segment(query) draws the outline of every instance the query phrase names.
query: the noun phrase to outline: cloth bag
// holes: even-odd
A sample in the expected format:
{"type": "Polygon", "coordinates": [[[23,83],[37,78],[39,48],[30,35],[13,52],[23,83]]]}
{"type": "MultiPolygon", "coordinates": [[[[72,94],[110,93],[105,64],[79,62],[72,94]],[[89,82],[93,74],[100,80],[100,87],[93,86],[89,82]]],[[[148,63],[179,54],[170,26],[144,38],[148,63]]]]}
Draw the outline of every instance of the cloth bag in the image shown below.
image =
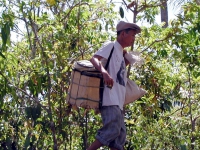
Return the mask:
{"type": "Polygon", "coordinates": [[[126,105],[130,103],[134,102],[143,96],[147,93],[146,90],[145,90],[141,88],[133,81],[128,78],[127,80],[126,89],[125,101],[124,105],[126,105]]]}

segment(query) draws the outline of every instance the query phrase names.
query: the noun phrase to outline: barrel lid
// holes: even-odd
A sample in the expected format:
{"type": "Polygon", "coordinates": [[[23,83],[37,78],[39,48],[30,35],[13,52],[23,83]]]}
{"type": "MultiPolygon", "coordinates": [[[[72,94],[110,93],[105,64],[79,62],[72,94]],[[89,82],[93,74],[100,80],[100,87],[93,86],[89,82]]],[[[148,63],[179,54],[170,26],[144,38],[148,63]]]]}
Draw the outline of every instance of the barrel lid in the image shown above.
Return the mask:
{"type": "Polygon", "coordinates": [[[74,69],[83,70],[96,70],[92,63],[88,60],[79,60],[81,61],[76,61],[73,66],[74,69]]]}
{"type": "Polygon", "coordinates": [[[77,61],[77,65],[88,68],[93,68],[94,67],[92,63],[88,60],[79,60],[81,61],[77,61]]]}

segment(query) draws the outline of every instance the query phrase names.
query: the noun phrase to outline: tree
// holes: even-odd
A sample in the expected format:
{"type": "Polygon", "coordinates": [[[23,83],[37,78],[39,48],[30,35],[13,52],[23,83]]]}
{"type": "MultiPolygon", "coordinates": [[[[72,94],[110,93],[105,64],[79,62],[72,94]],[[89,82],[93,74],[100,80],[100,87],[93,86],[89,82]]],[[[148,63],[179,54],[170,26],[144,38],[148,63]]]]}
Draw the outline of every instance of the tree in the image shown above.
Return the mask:
{"type": "Polygon", "coordinates": [[[46,149],[51,147],[53,149],[74,149],[74,147],[83,148],[87,146],[87,137],[84,137],[85,133],[84,117],[79,115],[81,112],[77,113],[73,112],[70,116],[70,109],[66,102],[66,97],[71,71],[71,66],[74,60],[87,58],[90,53],[94,52],[100,43],[100,40],[110,36],[105,32],[99,32],[112,27],[113,21],[112,19],[115,14],[112,10],[113,6],[102,1],[93,3],[94,2],[86,0],[78,1],[50,1],[46,1],[4,1],[0,2],[2,7],[1,29],[2,45],[0,61],[1,65],[0,73],[1,85],[0,95],[1,99],[1,120],[4,120],[1,129],[1,143],[4,148],[11,149],[12,146],[18,149],[46,149]],[[10,40],[10,31],[14,31],[20,35],[21,41],[10,40]],[[82,133],[83,137],[75,144],[74,134],[77,135],[82,133]],[[67,129],[76,129],[81,127],[74,133],[67,129]],[[19,26],[24,24],[25,31],[19,26]]]}
{"type": "MultiPolygon", "coordinates": [[[[152,24],[150,28],[143,28],[143,32],[138,41],[138,45],[134,50],[145,52],[146,58],[146,62],[144,66],[134,70],[132,78],[141,82],[139,82],[146,90],[147,88],[149,94],[137,102],[128,109],[127,121],[128,131],[130,133],[128,136],[128,143],[127,148],[130,149],[132,148],[137,149],[143,148],[144,149],[163,149],[167,147],[171,149],[198,149],[198,144],[193,144],[195,139],[198,139],[196,133],[199,131],[194,124],[199,117],[198,115],[192,116],[197,113],[196,103],[199,103],[198,95],[194,94],[192,98],[195,102],[194,106],[191,102],[191,97],[184,98],[181,94],[183,89],[186,92],[196,91],[196,87],[195,83],[191,83],[191,78],[197,82],[196,80],[199,80],[199,77],[191,77],[192,73],[187,71],[188,75],[184,73],[185,68],[181,65],[183,61],[182,60],[188,58],[189,53],[192,55],[198,56],[195,46],[199,45],[197,41],[199,35],[197,29],[199,25],[197,20],[199,19],[196,14],[194,18],[193,12],[198,12],[196,4],[188,3],[184,8],[185,10],[183,15],[180,14],[179,19],[172,22],[172,26],[165,29],[160,28],[163,27],[152,22],[149,21],[154,17],[149,17],[145,16],[150,23],[152,24]],[[193,21],[185,18],[187,15],[194,19],[193,21]],[[174,51],[178,55],[180,59],[174,56],[174,51]],[[187,52],[180,56],[181,52],[185,51],[185,48],[187,52]],[[188,46],[193,50],[188,53],[188,46]],[[177,106],[173,104],[183,104],[184,101],[184,105],[177,106]],[[173,121],[176,116],[179,120],[173,121]],[[186,77],[182,84],[183,76],[186,77]],[[189,28],[188,24],[194,26],[189,28]],[[184,36],[187,41],[182,40],[184,36]],[[188,87],[188,81],[191,85],[188,87]],[[189,131],[193,131],[194,133],[189,133],[189,131]],[[189,45],[184,44],[182,43],[188,43],[189,45]],[[183,47],[179,48],[181,44],[183,47]],[[175,135],[172,137],[171,133],[175,135]],[[187,10],[192,10],[191,12],[187,10]],[[191,89],[190,87],[195,87],[191,89]],[[156,139],[161,139],[160,141],[156,139]],[[146,47],[142,46],[146,45],[146,47]]],[[[137,8],[141,8],[142,6],[146,6],[143,13],[152,15],[154,11],[148,11],[149,3],[146,1],[137,6],[137,8]]],[[[192,64],[187,61],[187,66],[192,64]]],[[[195,141],[195,142],[199,144],[199,140],[195,141]]],[[[139,13],[137,18],[140,18],[139,13]]],[[[196,76],[198,73],[195,71],[196,76]]]]}

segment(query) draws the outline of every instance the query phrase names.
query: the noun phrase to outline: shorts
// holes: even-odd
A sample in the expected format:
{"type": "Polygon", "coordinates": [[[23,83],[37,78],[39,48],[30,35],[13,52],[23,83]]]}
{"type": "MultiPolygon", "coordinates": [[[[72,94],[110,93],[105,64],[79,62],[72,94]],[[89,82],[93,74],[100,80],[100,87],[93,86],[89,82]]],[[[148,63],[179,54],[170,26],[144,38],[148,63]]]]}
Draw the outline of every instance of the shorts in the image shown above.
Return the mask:
{"type": "Polygon", "coordinates": [[[102,144],[111,148],[115,148],[119,150],[123,150],[126,138],[126,129],[124,121],[124,116],[123,111],[118,107],[120,106],[103,106],[100,110],[103,123],[103,127],[98,130],[96,137],[96,139],[100,141],[102,144]]]}

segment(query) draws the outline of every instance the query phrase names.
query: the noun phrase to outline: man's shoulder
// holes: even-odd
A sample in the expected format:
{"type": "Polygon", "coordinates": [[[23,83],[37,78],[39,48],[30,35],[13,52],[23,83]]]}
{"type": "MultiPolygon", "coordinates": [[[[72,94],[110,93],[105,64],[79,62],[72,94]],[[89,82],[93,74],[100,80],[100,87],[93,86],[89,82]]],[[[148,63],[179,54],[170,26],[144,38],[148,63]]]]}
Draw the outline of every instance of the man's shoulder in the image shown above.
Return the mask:
{"type": "Polygon", "coordinates": [[[107,50],[107,48],[110,49],[111,48],[112,50],[113,45],[115,49],[119,49],[120,51],[123,50],[123,49],[119,42],[117,41],[107,41],[103,44],[102,48],[105,48],[105,46],[107,50]]]}
{"type": "Polygon", "coordinates": [[[102,47],[111,46],[112,45],[113,46],[115,42],[113,41],[105,41],[102,46],[102,47]]]}
{"type": "Polygon", "coordinates": [[[113,47],[115,42],[111,41],[108,41],[104,42],[102,46],[99,50],[99,51],[103,51],[106,50],[108,52],[111,48],[112,50],[112,46],[113,47]]]}

